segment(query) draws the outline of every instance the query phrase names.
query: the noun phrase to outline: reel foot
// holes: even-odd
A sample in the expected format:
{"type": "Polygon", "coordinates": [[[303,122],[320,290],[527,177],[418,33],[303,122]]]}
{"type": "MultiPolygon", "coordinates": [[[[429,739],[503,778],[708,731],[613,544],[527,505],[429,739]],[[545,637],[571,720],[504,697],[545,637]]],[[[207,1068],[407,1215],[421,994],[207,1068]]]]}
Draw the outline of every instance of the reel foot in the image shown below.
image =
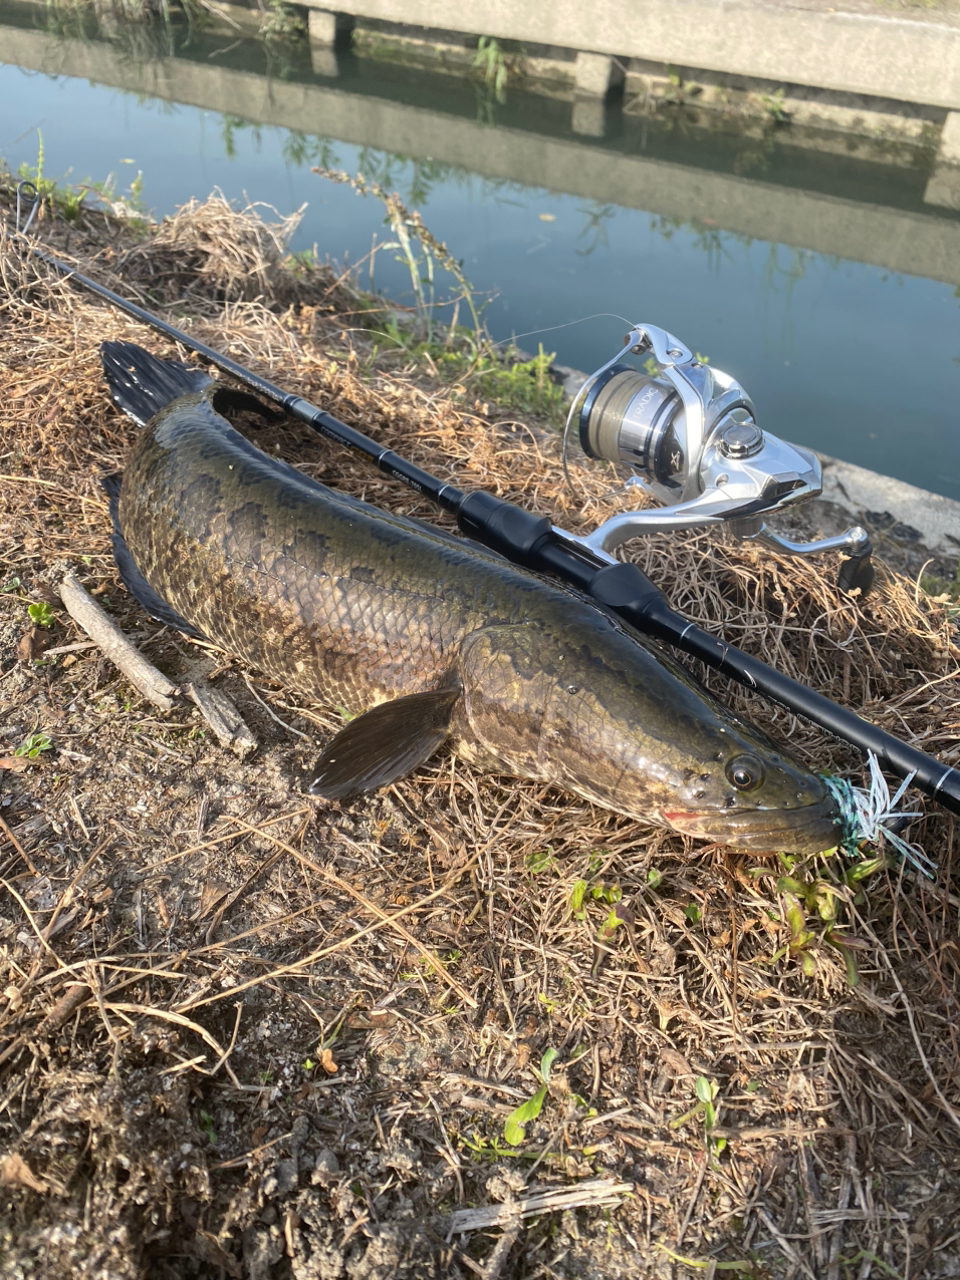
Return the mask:
{"type": "Polygon", "coordinates": [[[864,597],[870,592],[875,580],[875,569],[869,552],[863,555],[851,557],[843,561],[838,572],[837,584],[840,590],[848,594],[858,588],[864,597]]]}

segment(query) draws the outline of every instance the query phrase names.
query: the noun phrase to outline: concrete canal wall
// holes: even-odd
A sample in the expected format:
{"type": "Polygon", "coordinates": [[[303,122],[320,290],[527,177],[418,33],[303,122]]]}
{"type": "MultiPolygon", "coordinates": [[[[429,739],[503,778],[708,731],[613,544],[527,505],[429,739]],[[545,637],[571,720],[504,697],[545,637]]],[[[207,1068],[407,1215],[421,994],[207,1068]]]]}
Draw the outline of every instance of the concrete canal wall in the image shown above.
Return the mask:
{"type": "MultiPolygon", "coordinates": [[[[952,6],[902,16],[868,3],[856,12],[842,0],[836,5],[800,0],[789,4],[766,0],[648,0],[630,5],[605,0],[588,6],[580,0],[381,0],[337,0],[336,5],[306,0],[308,8],[350,16],[557,46],[624,61],[633,58],[667,64],[741,74],[786,84],[799,84],[960,109],[960,28],[952,6]]],[[[318,39],[325,30],[319,20],[314,28],[318,39]]]]}
{"type": "Polygon", "coordinates": [[[648,0],[629,6],[605,0],[590,6],[578,0],[345,0],[337,0],[335,12],[328,0],[301,0],[309,11],[309,34],[318,46],[342,40],[355,20],[405,25],[409,30],[438,29],[573,51],[571,78],[579,98],[603,98],[624,84],[642,84],[651,68],[677,68],[689,79],[704,71],[721,75],[736,89],[738,79],[786,96],[792,107],[804,107],[802,98],[790,93],[798,87],[836,92],[848,100],[834,105],[834,115],[866,130],[888,128],[889,101],[945,109],[948,114],[940,138],[941,170],[932,176],[928,198],[934,203],[960,209],[960,75],[960,3],[944,0],[935,8],[892,13],[873,0],[746,0],[648,0]]]}

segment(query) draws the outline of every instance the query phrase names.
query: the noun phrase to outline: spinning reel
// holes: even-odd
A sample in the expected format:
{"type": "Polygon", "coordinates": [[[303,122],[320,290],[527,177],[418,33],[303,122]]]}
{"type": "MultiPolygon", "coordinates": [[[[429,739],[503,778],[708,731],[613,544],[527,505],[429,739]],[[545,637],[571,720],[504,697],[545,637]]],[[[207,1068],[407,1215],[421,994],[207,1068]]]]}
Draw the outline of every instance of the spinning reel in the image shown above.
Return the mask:
{"type": "Polygon", "coordinates": [[[576,423],[581,447],[588,457],[625,465],[631,472],[626,486],[637,486],[667,505],[617,514],[577,541],[606,558],[624,541],[644,534],[723,525],[738,539],[750,539],[797,556],[839,550],[847,554],[838,574],[841,589],[869,591],[874,577],[868,534],[858,525],[837,536],[800,544],[768,530],[764,516],[820,494],[822,487],[822,467],[814,452],[784,441],[757,426],[752,400],[732,377],[703,363],[673,335],[654,325],[637,323],[623,341],[631,356],[648,356],[644,372],[618,354],[587,379],[571,407],[564,436],[564,468],[569,481],[567,446],[576,423]]]}

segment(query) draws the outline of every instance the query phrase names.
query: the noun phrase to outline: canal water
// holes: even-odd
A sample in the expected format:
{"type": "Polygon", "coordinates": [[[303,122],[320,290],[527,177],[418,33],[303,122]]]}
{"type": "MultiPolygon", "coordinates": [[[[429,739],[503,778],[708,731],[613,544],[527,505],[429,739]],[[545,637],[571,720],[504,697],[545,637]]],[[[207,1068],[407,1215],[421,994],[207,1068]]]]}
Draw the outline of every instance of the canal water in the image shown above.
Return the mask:
{"type": "MultiPolygon", "coordinates": [[[[308,204],[293,246],[355,263],[389,235],[380,203],[312,173],[317,164],[365,174],[400,193],[459,259],[485,307],[490,332],[534,352],[541,343],[559,362],[590,371],[619,349],[626,322],[642,320],[662,325],[747,387],[762,425],[786,438],[960,500],[960,260],[943,262],[922,248],[942,233],[947,255],[957,233],[957,214],[925,202],[930,160],[886,164],[792,144],[783,128],[759,137],[713,127],[678,108],[642,117],[616,108],[589,134],[573,132],[570,101],[509,87],[504,101],[470,80],[346,54],[315,72],[306,45],[266,44],[218,32],[110,33],[56,20],[41,5],[0,3],[0,155],[12,169],[42,161],[45,176],[113,182],[122,195],[140,174],[140,198],[158,217],[218,186],[230,199],[268,202],[283,215],[308,204]],[[936,260],[938,280],[911,273],[913,243],[920,266],[936,260]],[[877,249],[871,227],[900,228],[877,249]]],[[[389,250],[376,257],[376,285],[400,301],[410,301],[410,274],[389,250]]]]}

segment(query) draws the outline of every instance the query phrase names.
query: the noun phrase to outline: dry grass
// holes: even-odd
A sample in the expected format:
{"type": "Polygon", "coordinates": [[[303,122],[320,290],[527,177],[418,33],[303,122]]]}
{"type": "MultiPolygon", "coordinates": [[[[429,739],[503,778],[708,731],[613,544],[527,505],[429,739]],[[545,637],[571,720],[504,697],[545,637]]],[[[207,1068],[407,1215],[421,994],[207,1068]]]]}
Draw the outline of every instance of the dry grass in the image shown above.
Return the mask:
{"type": "MultiPolygon", "coordinates": [[[[350,806],[304,804],[297,782],[337,717],[145,619],[116,580],[99,475],[118,469],[133,428],[110,407],[99,376],[98,342],[124,336],[165,351],[151,334],[55,280],[0,238],[0,586],[22,583],[0,595],[0,756],[38,732],[54,745],[23,769],[0,768],[0,1255],[5,1273],[118,1277],[669,1276],[946,1277],[960,1275],[960,1092],[956,993],[959,962],[954,819],[931,805],[912,833],[942,865],[936,885],[882,867],[854,882],[835,859],[753,862],[612,816],[562,792],[477,774],[445,755],[392,789],[350,806]],[[178,681],[213,671],[261,739],[260,756],[241,764],[208,742],[187,709],[156,715],[88,648],[44,658],[26,613],[71,566],[159,666],[178,681]],[[542,1110],[516,1149],[504,1141],[505,1118],[540,1088],[535,1069],[547,1048],[559,1050],[542,1110]],[[707,1132],[697,1080],[715,1095],[716,1125],[707,1132]],[[604,928],[618,891],[620,927],[604,928]]],[[[595,475],[583,514],[562,486],[555,440],[540,427],[467,408],[399,354],[372,364],[366,334],[349,329],[350,286],[325,269],[290,271],[276,238],[213,201],[134,244],[122,228],[92,216],[68,234],[48,218],[39,233],[101,279],[183,313],[197,334],[436,471],[550,512],[567,528],[596,521],[607,480],[595,475]]],[[[682,611],[946,760],[958,760],[957,634],[944,609],[895,573],[864,603],[834,591],[833,568],[691,536],[633,548],[682,611]]],[[[412,494],[305,432],[250,431],[313,474],[385,506],[434,518],[412,494]]],[[[858,768],[852,750],[754,699],[749,713],[821,770],[858,768]]],[[[62,614],[49,633],[56,648],[79,641],[62,614]]]]}

